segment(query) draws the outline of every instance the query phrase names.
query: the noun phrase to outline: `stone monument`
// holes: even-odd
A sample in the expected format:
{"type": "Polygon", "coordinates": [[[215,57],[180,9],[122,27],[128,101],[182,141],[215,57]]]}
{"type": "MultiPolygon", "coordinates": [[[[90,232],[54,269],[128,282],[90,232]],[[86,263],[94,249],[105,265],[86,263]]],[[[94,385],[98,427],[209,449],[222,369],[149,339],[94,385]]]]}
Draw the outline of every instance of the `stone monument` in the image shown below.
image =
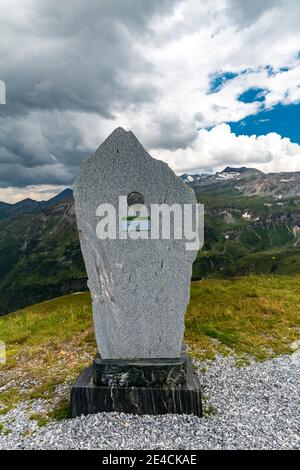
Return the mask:
{"type": "Polygon", "coordinates": [[[186,233],[192,233],[198,236],[197,203],[194,192],[182,182],[166,164],[151,157],[132,133],[118,127],[91,156],[83,160],[74,187],[75,208],[80,241],[88,276],[88,284],[92,298],[95,334],[99,352],[92,366],[82,372],[71,391],[71,404],[73,416],[104,411],[115,411],[156,414],[169,413],[192,413],[201,416],[201,396],[199,382],[183,344],[185,312],[189,301],[192,265],[197,253],[197,245],[193,246],[186,233]],[[185,220],[194,213],[193,228],[186,229],[185,220]]]}

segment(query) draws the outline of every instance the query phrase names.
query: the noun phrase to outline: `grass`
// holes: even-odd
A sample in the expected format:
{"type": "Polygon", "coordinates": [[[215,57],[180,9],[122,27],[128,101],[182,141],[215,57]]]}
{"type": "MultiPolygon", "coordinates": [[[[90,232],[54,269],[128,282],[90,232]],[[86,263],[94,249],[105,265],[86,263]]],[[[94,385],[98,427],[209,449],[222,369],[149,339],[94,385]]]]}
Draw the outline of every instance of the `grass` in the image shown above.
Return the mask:
{"type": "MultiPolygon", "coordinates": [[[[191,297],[187,312],[185,341],[189,344],[192,354],[203,359],[212,358],[217,354],[234,354],[238,365],[244,365],[250,355],[259,361],[287,353],[291,353],[290,344],[300,337],[300,276],[254,276],[224,280],[214,279],[192,282],[191,297]]],[[[61,419],[69,416],[68,389],[57,403],[57,387],[61,384],[72,384],[81,370],[90,364],[96,351],[96,347],[93,329],[90,296],[88,292],[63,297],[32,306],[0,318],[0,339],[6,343],[7,351],[7,365],[0,365],[0,387],[11,384],[0,394],[0,413],[4,413],[15,406],[21,400],[29,400],[35,398],[45,398],[53,405],[45,415],[32,415],[42,426],[52,419],[61,419]]]]}
{"type": "Polygon", "coordinates": [[[93,330],[90,297],[88,293],[84,293],[66,296],[29,307],[19,311],[0,318],[0,338],[5,342],[7,350],[7,364],[0,366],[0,370],[6,372],[0,380],[0,388],[9,382],[14,383],[15,379],[20,383],[20,387],[13,386],[2,392],[0,397],[1,409],[7,411],[12,408],[21,400],[40,398],[53,399],[56,395],[56,388],[61,384],[72,384],[79,373],[83,368],[90,364],[96,350],[95,340],[93,330]]]}
{"type": "Polygon", "coordinates": [[[68,341],[74,338],[74,335],[84,333],[92,327],[91,316],[90,297],[88,292],[65,296],[49,301],[34,305],[9,315],[0,318],[0,335],[7,345],[12,345],[17,348],[25,346],[40,346],[50,342],[53,345],[58,345],[63,341],[68,341]]]}
{"type": "Polygon", "coordinates": [[[227,354],[233,352],[240,357],[251,356],[258,360],[267,359],[279,355],[291,352],[290,345],[299,336],[300,318],[300,277],[274,276],[253,276],[223,280],[214,279],[194,282],[191,289],[191,299],[186,318],[186,340],[192,347],[193,352],[201,357],[214,357],[215,353],[227,354]]]}
{"type": "Polygon", "coordinates": [[[3,436],[11,434],[13,432],[9,429],[5,428],[4,424],[0,423],[0,435],[5,435],[3,436]]]}

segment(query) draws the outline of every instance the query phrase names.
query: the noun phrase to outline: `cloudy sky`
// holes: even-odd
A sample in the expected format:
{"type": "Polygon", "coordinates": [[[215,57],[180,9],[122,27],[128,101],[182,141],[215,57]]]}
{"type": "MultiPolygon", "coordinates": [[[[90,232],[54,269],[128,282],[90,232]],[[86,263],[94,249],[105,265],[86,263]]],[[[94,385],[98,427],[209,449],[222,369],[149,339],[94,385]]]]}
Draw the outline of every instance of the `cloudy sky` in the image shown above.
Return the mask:
{"type": "Polygon", "coordinates": [[[300,170],[300,0],[30,0],[0,0],[0,79],[6,83],[6,105],[0,105],[0,200],[13,202],[26,197],[45,199],[73,183],[81,159],[95,149],[114,128],[121,126],[133,131],[153,156],[165,160],[177,173],[219,170],[227,166],[253,166],[265,171],[300,170]]]}

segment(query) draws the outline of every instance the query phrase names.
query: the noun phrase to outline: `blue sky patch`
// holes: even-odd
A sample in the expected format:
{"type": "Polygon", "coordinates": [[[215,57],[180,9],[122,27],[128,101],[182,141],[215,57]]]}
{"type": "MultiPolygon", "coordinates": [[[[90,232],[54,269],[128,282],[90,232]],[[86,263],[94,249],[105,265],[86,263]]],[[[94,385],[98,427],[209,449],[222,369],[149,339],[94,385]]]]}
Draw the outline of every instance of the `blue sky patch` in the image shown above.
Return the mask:
{"type": "Polygon", "coordinates": [[[238,73],[228,72],[223,72],[221,73],[217,73],[213,75],[209,83],[209,93],[217,93],[224,85],[228,80],[231,80],[235,78],[239,75],[238,73]]]}
{"type": "Polygon", "coordinates": [[[240,95],[239,94],[238,100],[241,101],[245,103],[250,103],[258,101],[263,102],[265,99],[266,90],[265,90],[261,88],[250,88],[244,92],[240,95]]]}
{"type": "Polygon", "coordinates": [[[288,137],[293,142],[300,144],[300,103],[297,104],[289,105],[285,106],[280,104],[269,110],[261,111],[255,115],[249,116],[241,121],[237,122],[229,122],[232,131],[237,135],[264,135],[274,131],[284,137],[288,137]]]}

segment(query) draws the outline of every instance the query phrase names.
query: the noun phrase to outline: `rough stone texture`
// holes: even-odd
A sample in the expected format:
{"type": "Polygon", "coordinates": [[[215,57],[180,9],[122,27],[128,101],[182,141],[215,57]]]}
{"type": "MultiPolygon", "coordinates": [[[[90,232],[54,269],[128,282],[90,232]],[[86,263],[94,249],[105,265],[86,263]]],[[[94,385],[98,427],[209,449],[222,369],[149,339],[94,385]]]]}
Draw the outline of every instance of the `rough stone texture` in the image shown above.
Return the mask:
{"type": "Polygon", "coordinates": [[[83,254],[89,278],[88,284],[92,295],[95,331],[98,348],[103,359],[158,358],[175,358],[180,356],[181,347],[184,330],[184,317],[189,298],[189,294],[192,265],[196,255],[196,251],[187,251],[185,247],[186,240],[131,240],[100,240],[96,234],[96,228],[99,218],[95,216],[98,205],[102,203],[112,203],[118,212],[119,196],[127,196],[133,192],[139,192],[144,198],[146,207],[150,210],[150,204],[197,204],[194,192],[183,183],[165,163],[154,159],[148,154],[132,133],[118,128],[108,138],[95,153],[82,162],[75,185],[74,192],[77,221],[83,254]]]}
{"type": "Polygon", "coordinates": [[[104,360],[98,355],[95,359],[93,365],[93,380],[95,384],[100,385],[119,387],[124,386],[129,387],[133,386],[138,387],[166,387],[171,386],[185,382],[185,377],[186,373],[185,368],[186,359],[184,355],[177,359],[146,359],[124,360],[110,359],[104,360]]]}
{"type": "Polygon", "coordinates": [[[89,367],[83,371],[72,388],[71,395],[71,408],[73,417],[101,412],[111,412],[115,411],[136,414],[142,414],[159,415],[169,413],[202,415],[200,382],[188,356],[186,354],[185,361],[185,381],[181,384],[173,384],[158,386],[148,386],[144,387],[136,386],[96,385],[93,379],[93,368],[89,367]]]}

